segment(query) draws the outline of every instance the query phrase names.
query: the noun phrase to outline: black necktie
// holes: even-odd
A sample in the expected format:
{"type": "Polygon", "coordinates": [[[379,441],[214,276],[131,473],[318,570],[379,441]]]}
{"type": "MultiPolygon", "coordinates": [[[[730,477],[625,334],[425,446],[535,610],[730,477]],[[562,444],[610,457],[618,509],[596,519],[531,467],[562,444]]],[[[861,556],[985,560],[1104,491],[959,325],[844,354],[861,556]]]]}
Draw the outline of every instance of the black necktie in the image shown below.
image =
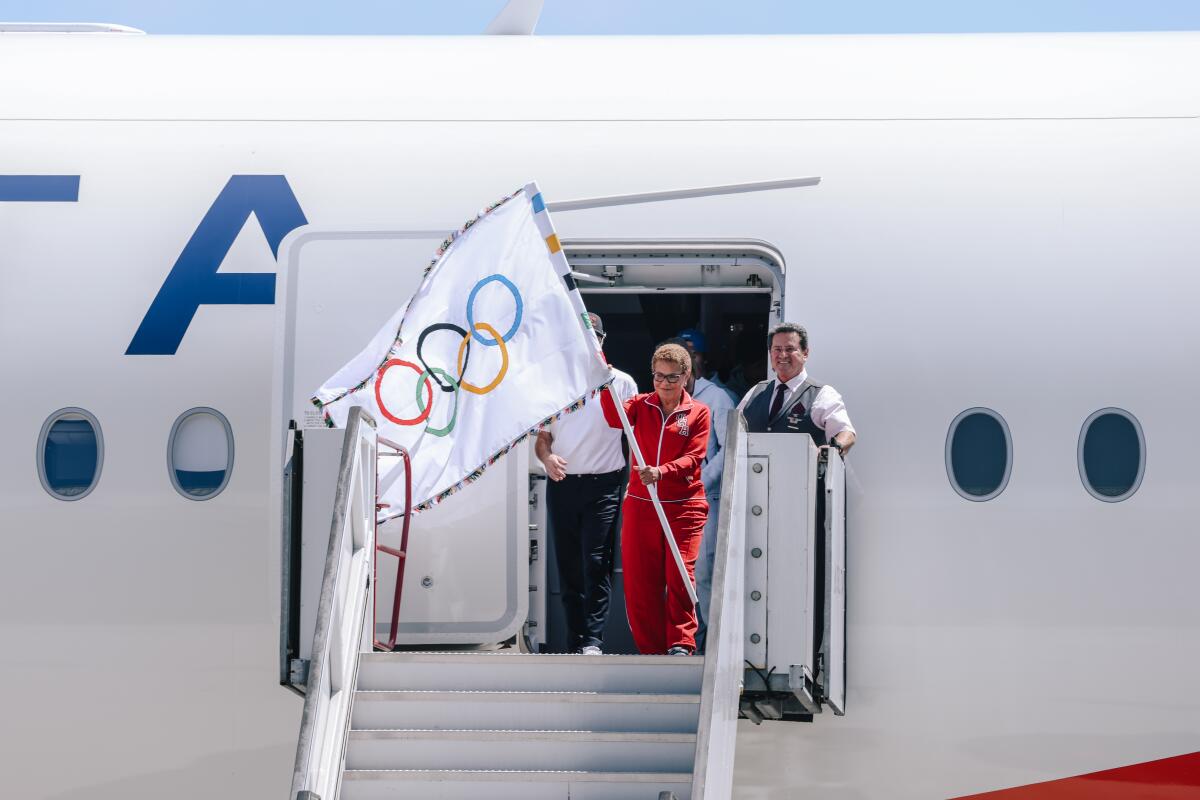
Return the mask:
{"type": "Polygon", "coordinates": [[[774,419],[780,412],[782,408],[784,398],[784,394],[787,388],[786,384],[779,382],[769,413],[769,419],[774,419]]]}

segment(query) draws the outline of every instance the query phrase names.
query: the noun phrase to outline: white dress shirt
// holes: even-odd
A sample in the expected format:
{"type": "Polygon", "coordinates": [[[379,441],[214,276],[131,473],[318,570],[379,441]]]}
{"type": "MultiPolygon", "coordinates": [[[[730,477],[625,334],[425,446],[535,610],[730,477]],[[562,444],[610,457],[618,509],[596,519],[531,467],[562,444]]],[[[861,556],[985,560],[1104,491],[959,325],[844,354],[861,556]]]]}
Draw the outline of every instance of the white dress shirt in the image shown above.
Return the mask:
{"type": "Polygon", "coordinates": [[[735,407],[727,390],[712,381],[701,377],[695,380],[693,399],[706,405],[710,411],[710,433],[706,455],[701,472],[701,479],[708,497],[719,497],[724,461],[724,443],[728,415],[735,407]]]}
{"type": "MultiPolygon", "coordinates": [[[[565,472],[570,475],[601,474],[623,469],[626,465],[622,448],[623,430],[609,426],[603,415],[599,396],[590,397],[582,408],[560,417],[544,429],[552,436],[551,452],[566,460],[565,472]]],[[[614,368],[615,377],[612,384],[618,397],[623,401],[637,395],[637,385],[630,375],[614,368]]]]}
{"type": "MultiPolygon", "coordinates": [[[[842,431],[856,433],[851,423],[842,397],[839,392],[829,385],[825,385],[818,392],[812,406],[809,410],[814,424],[825,432],[826,436],[831,440],[842,431]]],[[[803,370],[784,384],[786,388],[783,395],[782,407],[786,408],[797,390],[807,379],[807,371],[803,370]]],[[[778,387],[777,378],[769,384],[765,390],[771,394],[770,403],[774,405],[774,395],[778,387]]],[[[744,411],[746,404],[755,392],[752,387],[739,405],[739,409],[744,411]]]]}

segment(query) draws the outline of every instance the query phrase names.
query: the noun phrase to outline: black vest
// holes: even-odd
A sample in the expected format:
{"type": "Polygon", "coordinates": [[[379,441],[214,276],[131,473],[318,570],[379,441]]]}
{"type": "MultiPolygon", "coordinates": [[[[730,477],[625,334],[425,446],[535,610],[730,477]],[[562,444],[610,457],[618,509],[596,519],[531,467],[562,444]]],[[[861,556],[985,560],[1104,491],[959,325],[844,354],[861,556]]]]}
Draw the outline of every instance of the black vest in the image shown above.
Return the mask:
{"type": "Polygon", "coordinates": [[[818,447],[827,444],[826,433],[812,422],[811,410],[818,393],[823,386],[807,379],[798,387],[798,389],[773,420],[768,418],[771,405],[778,385],[776,381],[766,382],[763,390],[757,393],[745,409],[744,414],[750,432],[789,433],[808,433],[818,447]]]}

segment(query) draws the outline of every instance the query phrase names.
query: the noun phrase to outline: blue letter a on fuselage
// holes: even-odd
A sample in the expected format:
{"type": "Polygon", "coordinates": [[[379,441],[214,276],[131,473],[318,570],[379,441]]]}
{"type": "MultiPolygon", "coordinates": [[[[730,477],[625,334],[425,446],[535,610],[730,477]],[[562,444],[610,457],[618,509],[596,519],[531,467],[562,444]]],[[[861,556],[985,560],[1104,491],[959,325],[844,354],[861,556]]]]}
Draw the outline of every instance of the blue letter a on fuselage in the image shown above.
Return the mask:
{"type": "Polygon", "coordinates": [[[203,304],[273,304],[276,276],[270,273],[218,273],[218,269],[251,214],[255,214],[275,258],[282,240],[291,230],[308,223],[285,177],[281,175],[233,175],[202,220],[175,263],[126,350],[126,355],[174,355],[199,306],[203,304]]]}

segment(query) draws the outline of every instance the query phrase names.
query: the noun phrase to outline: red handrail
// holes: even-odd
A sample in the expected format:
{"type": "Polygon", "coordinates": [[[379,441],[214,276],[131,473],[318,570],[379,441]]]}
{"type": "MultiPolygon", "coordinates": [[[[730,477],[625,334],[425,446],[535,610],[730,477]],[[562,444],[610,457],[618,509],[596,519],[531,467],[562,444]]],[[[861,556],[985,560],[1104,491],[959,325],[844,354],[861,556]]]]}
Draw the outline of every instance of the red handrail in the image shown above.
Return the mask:
{"type": "MultiPolygon", "coordinates": [[[[374,564],[377,587],[378,561],[378,552],[398,557],[398,562],[388,642],[384,643],[375,637],[376,627],[375,623],[376,609],[372,608],[372,634],[374,648],[394,651],[398,632],[399,612],[405,567],[411,514],[412,485],[410,455],[405,448],[383,437],[377,437],[378,445],[397,451],[393,454],[379,453],[380,456],[398,456],[404,459],[405,479],[405,507],[401,542],[399,550],[378,543],[377,537],[374,564]]],[[[389,507],[390,504],[381,504],[376,502],[376,510],[389,507]]],[[[377,472],[376,500],[378,500],[378,470],[377,472]]]]}

